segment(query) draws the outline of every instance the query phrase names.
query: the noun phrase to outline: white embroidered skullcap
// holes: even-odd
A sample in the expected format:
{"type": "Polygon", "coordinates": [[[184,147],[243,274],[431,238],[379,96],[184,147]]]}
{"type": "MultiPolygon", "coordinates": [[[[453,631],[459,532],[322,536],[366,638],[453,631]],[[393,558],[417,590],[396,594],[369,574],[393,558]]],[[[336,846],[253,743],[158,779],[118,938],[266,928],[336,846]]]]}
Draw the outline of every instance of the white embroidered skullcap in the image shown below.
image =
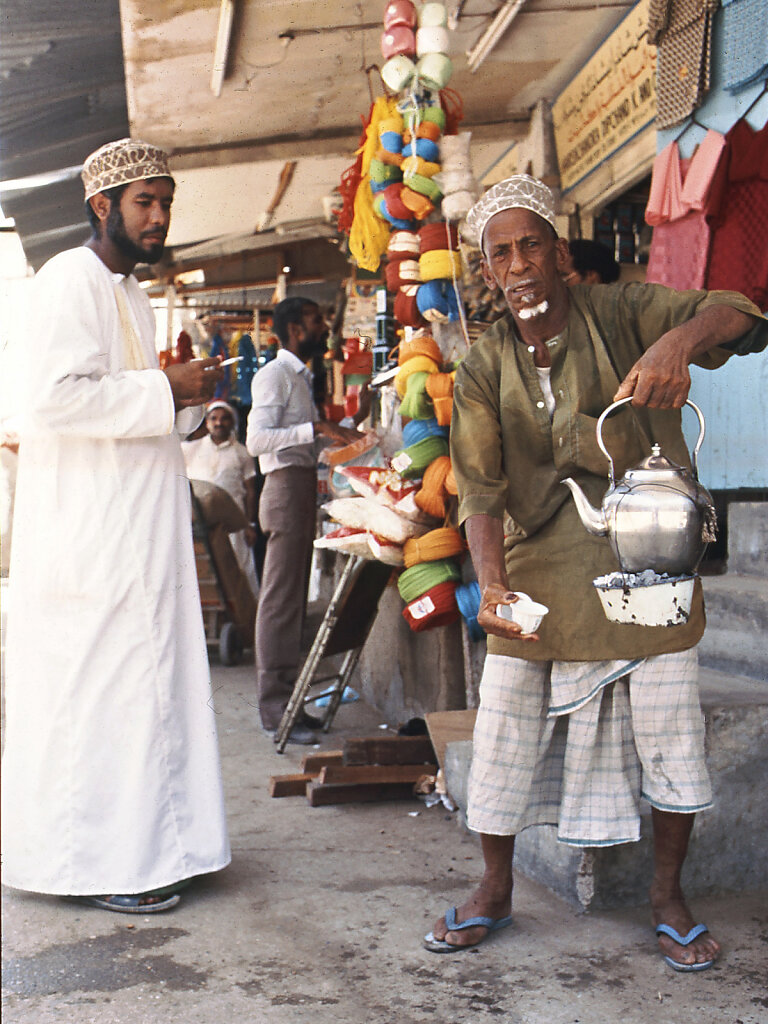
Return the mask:
{"type": "Polygon", "coordinates": [[[236,419],[237,417],[237,413],[233,406],[221,399],[217,399],[208,403],[205,408],[205,413],[206,417],[216,409],[223,409],[227,411],[236,419]]]}
{"type": "Polygon", "coordinates": [[[498,213],[508,209],[523,208],[537,214],[555,228],[555,220],[554,197],[550,189],[542,182],[528,175],[518,174],[505,179],[491,187],[469,210],[466,220],[466,234],[474,243],[482,249],[484,231],[491,218],[498,213]]]}
{"type": "Polygon", "coordinates": [[[86,158],[81,174],[85,190],[85,200],[109,188],[155,177],[172,177],[169,165],[168,155],[161,149],[149,143],[129,138],[125,138],[104,145],[86,158]]]}

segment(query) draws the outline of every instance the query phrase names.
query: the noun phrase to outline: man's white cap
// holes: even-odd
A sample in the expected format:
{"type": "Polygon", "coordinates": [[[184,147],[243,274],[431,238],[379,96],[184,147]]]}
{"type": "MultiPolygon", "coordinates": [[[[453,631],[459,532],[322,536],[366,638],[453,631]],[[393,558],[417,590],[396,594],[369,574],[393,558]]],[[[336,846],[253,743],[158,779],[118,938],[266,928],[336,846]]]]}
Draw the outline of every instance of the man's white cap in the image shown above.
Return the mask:
{"type": "Polygon", "coordinates": [[[471,208],[467,214],[465,235],[479,247],[483,249],[483,234],[488,223],[493,216],[507,209],[522,208],[537,214],[555,228],[555,200],[552,192],[544,183],[528,175],[518,174],[505,179],[491,187],[471,208]]]}

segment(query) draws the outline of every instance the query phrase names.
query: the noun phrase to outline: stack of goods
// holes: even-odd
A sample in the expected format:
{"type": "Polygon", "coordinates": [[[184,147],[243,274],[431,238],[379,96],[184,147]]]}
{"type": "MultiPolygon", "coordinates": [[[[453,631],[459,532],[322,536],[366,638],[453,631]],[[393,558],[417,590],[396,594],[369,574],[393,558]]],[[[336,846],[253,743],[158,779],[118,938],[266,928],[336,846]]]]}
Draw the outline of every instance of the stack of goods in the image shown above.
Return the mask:
{"type": "Polygon", "coordinates": [[[373,356],[369,340],[360,337],[347,339],[342,347],[344,356],[342,371],[344,383],[344,415],[348,417],[354,417],[359,410],[359,400],[361,388],[370,380],[373,367],[373,356]]]}
{"type": "Polygon", "coordinates": [[[422,283],[416,295],[418,310],[427,321],[441,323],[459,319],[458,294],[458,283],[461,272],[461,258],[458,248],[458,232],[456,226],[443,221],[423,225],[419,232],[419,270],[422,283]]]}
{"type": "Polygon", "coordinates": [[[428,2],[416,6],[409,0],[390,0],[384,11],[382,80],[395,97],[374,101],[355,167],[346,172],[340,187],[345,201],[338,225],[349,233],[349,252],[360,267],[374,272],[386,251],[385,279],[395,319],[404,327],[405,340],[400,342],[394,387],[400,401],[399,414],[403,423],[402,447],[392,456],[389,467],[347,466],[340,470],[358,496],[343,507],[333,501],[326,510],[342,529],[367,532],[367,537],[340,536],[331,544],[368,546],[373,556],[404,567],[398,585],[406,606],[403,615],[414,632],[456,621],[462,613],[456,595],[464,544],[456,526],[456,485],[449,454],[448,437],[453,400],[454,364],[448,365],[433,332],[463,317],[459,287],[462,271],[456,222],[473,202],[477,188],[469,166],[469,135],[456,136],[460,112],[460,99],[445,88],[452,72],[445,4],[428,2]],[[445,193],[451,197],[449,207],[441,211],[445,193]],[[390,234],[383,245],[381,226],[390,234]],[[382,510],[395,519],[383,520],[382,510]]]}

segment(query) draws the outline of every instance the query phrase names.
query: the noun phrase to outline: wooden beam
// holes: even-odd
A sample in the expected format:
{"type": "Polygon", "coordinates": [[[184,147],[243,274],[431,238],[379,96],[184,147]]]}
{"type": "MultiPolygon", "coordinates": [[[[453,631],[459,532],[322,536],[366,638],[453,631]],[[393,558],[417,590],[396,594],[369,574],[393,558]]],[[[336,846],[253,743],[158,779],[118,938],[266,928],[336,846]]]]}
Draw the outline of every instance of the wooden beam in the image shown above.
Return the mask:
{"type": "Polygon", "coordinates": [[[324,785],[316,781],[308,784],[307,789],[307,794],[309,805],[314,807],[338,804],[385,801],[407,799],[413,798],[413,785],[409,783],[372,784],[360,785],[324,785]]]}
{"type": "Polygon", "coordinates": [[[360,765],[369,764],[388,765],[419,764],[423,763],[434,764],[436,760],[434,750],[428,736],[396,736],[389,737],[350,738],[345,741],[343,751],[343,761],[345,765],[360,765]]]}
{"type": "Polygon", "coordinates": [[[307,785],[317,777],[315,774],[305,773],[296,773],[275,776],[271,776],[269,780],[269,796],[275,798],[293,796],[305,796],[307,785]]]}
{"type": "Polygon", "coordinates": [[[318,774],[326,765],[341,764],[343,756],[343,750],[330,750],[305,755],[301,762],[301,772],[318,774]]]}
{"type": "Polygon", "coordinates": [[[400,765],[346,765],[339,763],[326,765],[319,773],[318,782],[322,784],[352,784],[356,785],[378,783],[415,783],[424,775],[436,775],[438,770],[437,765],[432,764],[400,765]]]}

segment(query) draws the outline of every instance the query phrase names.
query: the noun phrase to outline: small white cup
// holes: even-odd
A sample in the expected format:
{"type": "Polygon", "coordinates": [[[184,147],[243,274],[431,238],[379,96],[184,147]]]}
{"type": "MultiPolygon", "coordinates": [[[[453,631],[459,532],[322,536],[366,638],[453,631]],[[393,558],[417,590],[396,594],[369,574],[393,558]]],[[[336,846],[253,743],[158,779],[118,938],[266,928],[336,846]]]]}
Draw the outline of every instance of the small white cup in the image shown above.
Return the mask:
{"type": "Polygon", "coordinates": [[[526,594],[521,592],[514,592],[519,600],[512,604],[500,604],[496,606],[496,614],[500,617],[516,623],[520,626],[523,633],[528,634],[534,633],[549,610],[547,606],[534,601],[526,594]]]}

